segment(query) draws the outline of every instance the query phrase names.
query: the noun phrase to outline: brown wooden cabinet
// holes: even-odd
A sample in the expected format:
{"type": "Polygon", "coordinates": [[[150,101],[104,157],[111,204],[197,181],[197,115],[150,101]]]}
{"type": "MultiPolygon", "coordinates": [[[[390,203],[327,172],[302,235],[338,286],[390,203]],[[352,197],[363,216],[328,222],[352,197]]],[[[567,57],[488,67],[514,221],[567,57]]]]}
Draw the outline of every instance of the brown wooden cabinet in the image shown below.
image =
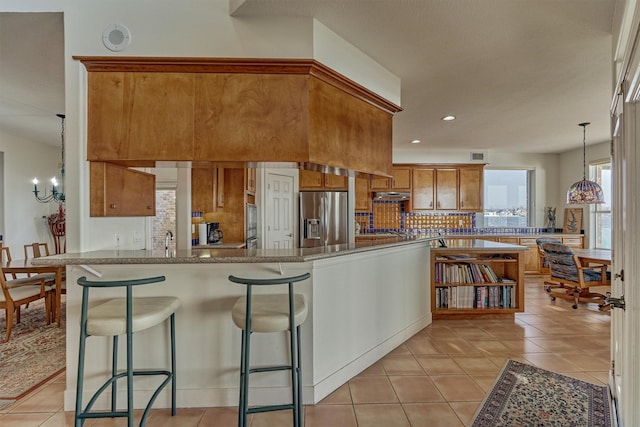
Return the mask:
{"type": "Polygon", "coordinates": [[[483,210],[483,170],[482,166],[475,166],[471,167],[461,167],[459,170],[459,205],[458,209],[462,211],[479,212],[483,210]]]}
{"type": "Polygon", "coordinates": [[[385,177],[373,176],[371,179],[370,187],[372,191],[383,190],[388,190],[390,187],[390,179],[385,177]]]}
{"type": "Polygon", "coordinates": [[[99,217],[155,216],[155,175],[113,164],[102,162],[90,162],[90,216],[99,217]]]}
{"type": "Polygon", "coordinates": [[[346,176],[329,174],[324,174],[324,188],[330,190],[348,190],[348,179],[346,176]]]}
{"type": "Polygon", "coordinates": [[[325,174],[320,172],[301,169],[299,172],[299,190],[331,190],[329,191],[346,190],[348,189],[348,178],[345,176],[330,174],[325,174]]]}
{"type": "Polygon", "coordinates": [[[411,168],[406,167],[400,168],[393,168],[393,177],[391,180],[391,190],[402,190],[409,191],[411,188],[411,168]]]}
{"type": "Polygon", "coordinates": [[[323,177],[321,172],[300,169],[299,174],[299,190],[321,190],[323,187],[323,177]]]}
{"type": "Polygon", "coordinates": [[[191,173],[191,183],[192,193],[191,197],[192,207],[192,212],[201,212],[203,213],[215,211],[216,190],[216,169],[213,165],[208,167],[196,168],[192,168],[191,173]]]}
{"type": "Polygon", "coordinates": [[[458,210],[458,170],[455,168],[436,168],[435,193],[435,205],[437,210],[458,210]]]}
{"type": "Polygon", "coordinates": [[[355,176],[355,212],[371,212],[372,207],[372,203],[370,191],[369,186],[369,178],[366,176],[355,176]]]}
{"type": "Polygon", "coordinates": [[[540,266],[538,252],[538,247],[536,242],[536,238],[520,238],[520,245],[528,248],[524,255],[524,265],[525,273],[538,273],[540,270],[540,266]]]}
{"type": "Polygon", "coordinates": [[[412,190],[411,205],[413,210],[434,210],[434,196],[435,170],[432,168],[414,168],[412,172],[412,190]]]}
{"type": "Polygon", "coordinates": [[[220,209],[225,207],[225,169],[218,166],[216,176],[217,176],[216,183],[216,207],[220,209]]]}
{"type": "Polygon", "coordinates": [[[255,194],[256,190],[256,168],[248,167],[250,168],[246,168],[246,191],[251,194],[255,194]]]}

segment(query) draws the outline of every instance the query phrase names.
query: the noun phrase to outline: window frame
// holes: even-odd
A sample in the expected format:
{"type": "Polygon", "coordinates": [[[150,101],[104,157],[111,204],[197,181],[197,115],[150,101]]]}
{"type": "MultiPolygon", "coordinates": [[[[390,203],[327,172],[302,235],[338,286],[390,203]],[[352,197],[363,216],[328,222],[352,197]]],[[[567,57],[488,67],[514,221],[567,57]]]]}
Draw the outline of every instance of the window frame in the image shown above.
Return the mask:
{"type": "MultiPolygon", "coordinates": [[[[521,227],[532,227],[535,222],[535,173],[535,169],[528,167],[485,167],[483,173],[490,171],[521,171],[526,172],[526,206],[527,212],[526,223],[527,224],[521,227]]],[[[502,228],[507,227],[514,228],[510,226],[492,226],[487,224],[486,215],[488,203],[487,204],[488,190],[486,186],[486,177],[483,175],[483,180],[485,187],[483,190],[483,198],[484,196],[483,205],[484,207],[482,212],[483,220],[483,228],[502,228]]]]}
{"type": "Polygon", "coordinates": [[[590,208],[590,222],[591,224],[590,231],[593,238],[593,247],[596,249],[611,249],[612,230],[610,226],[608,235],[609,247],[598,243],[605,241],[598,230],[599,224],[598,217],[604,215],[609,215],[609,222],[612,218],[612,168],[612,159],[603,159],[589,162],[589,179],[599,184],[602,188],[605,195],[605,200],[609,200],[609,204],[593,204],[590,208]],[[608,188],[603,187],[602,172],[602,166],[608,165],[609,175],[610,173],[609,182],[610,184],[608,188]],[[605,205],[609,209],[604,209],[605,205]]]}

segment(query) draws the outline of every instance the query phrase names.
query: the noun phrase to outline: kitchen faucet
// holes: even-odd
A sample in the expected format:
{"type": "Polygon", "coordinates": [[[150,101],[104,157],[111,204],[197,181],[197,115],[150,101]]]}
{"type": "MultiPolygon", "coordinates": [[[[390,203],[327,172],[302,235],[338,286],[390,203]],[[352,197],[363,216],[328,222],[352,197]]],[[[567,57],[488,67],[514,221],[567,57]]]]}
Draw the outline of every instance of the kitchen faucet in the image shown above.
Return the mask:
{"type": "Polygon", "coordinates": [[[174,237],[172,231],[168,230],[165,235],[165,250],[168,250],[169,240],[173,241],[174,237]]]}

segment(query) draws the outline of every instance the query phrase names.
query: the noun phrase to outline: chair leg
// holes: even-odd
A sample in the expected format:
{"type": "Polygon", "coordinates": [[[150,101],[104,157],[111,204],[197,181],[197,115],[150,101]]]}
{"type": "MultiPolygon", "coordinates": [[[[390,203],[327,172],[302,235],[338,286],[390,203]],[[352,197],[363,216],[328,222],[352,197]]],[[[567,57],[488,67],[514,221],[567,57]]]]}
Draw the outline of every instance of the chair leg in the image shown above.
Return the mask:
{"type": "Polygon", "coordinates": [[[289,334],[290,336],[290,349],[291,371],[292,391],[293,413],[293,423],[294,427],[299,427],[298,423],[299,421],[299,402],[298,404],[299,395],[298,391],[297,354],[295,346],[296,345],[295,332],[295,328],[290,328],[289,334]]]}
{"type": "MultiPolygon", "coordinates": [[[[112,378],[116,376],[118,372],[117,364],[118,354],[118,336],[114,336],[112,342],[112,378]]],[[[111,387],[112,391],[111,396],[111,411],[115,413],[117,406],[117,382],[113,380],[111,387]]]]}
{"type": "Polygon", "coordinates": [[[172,394],[172,416],[176,416],[176,365],[175,336],[175,314],[172,314],[170,318],[171,330],[171,360],[172,394]]]}
{"type": "Polygon", "coordinates": [[[239,427],[248,427],[248,416],[247,412],[248,408],[249,369],[250,355],[250,339],[251,333],[243,328],[242,332],[241,369],[240,400],[239,409],[239,427]]]}
{"type": "Polygon", "coordinates": [[[9,341],[13,325],[13,320],[14,308],[12,304],[6,308],[6,325],[7,329],[6,334],[6,340],[4,341],[8,342],[9,341]]]}
{"type": "Polygon", "coordinates": [[[80,414],[82,413],[82,399],[83,389],[84,367],[84,359],[86,344],[86,335],[84,325],[81,324],[79,347],[78,367],[77,378],[76,393],[75,416],[75,427],[82,427],[84,423],[84,419],[80,418],[80,414]]]}
{"type": "Polygon", "coordinates": [[[303,390],[302,379],[301,354],[300,326],[296,326],[296,331],[297,364],[298,388],[297,390],[298,396],[298,402],[300,407],[298,425],[301,427],[303,426],[303,407],[302,388],[303,390]]]}

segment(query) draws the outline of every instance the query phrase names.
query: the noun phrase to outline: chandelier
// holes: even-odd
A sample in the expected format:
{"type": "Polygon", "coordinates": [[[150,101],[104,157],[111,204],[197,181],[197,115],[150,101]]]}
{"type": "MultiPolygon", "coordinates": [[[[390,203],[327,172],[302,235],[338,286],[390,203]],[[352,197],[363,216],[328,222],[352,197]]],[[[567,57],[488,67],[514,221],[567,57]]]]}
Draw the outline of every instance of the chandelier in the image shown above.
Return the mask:
{"type": "Polygon", "coordinates": [[[578,124],[583,127],[583,179],[571,185],[571,186],[567,192],[567,204],[599,204],[604,203],[604,195],[602,189],[598,183],[586,179],[586,127],[590,124],[589,122],[588,122],[578,124]]]}
{"type": "Polygon", "coordinates": [[[39,193],[38,186],[39,181],[36,177],[32,181],[34,188],[33,192],[37,201],[43,203],[54,202],[65,203],[64,184],[65,165],[64,160],[65,156],[64,133],[64,126],[65,114],[57,114],[55,115],[61,119],[61,133],[62,149],[60,177],[60,184],[54,176],[50,181],[52,185],[51,193],[47,194],[46,188],[42,197],[39,193]]]}

